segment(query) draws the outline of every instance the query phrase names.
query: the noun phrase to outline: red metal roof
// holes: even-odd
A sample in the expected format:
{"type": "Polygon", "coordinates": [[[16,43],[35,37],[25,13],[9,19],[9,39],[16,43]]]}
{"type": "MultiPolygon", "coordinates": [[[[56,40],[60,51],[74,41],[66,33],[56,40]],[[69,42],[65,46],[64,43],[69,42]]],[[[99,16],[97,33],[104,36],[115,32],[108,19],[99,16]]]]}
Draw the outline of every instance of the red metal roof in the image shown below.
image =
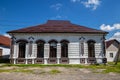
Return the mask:
{"type": "Polygon", "coordinates": [[[7,46],[5,47],[10,47],[10,45],[11,39],[2,35],[0,35],[0,45],[7,46]]]}
{"type": "Polygon", "coordinates": [[[111,39],[113,40],[106,41],[106,48],[107,48],[112,44],[115,42],[118,42],[116,43],[120,44],[116,39],[111,39]]]}
{"type": "Polygon", "coordinates": [[[83,26],[78,25],[74,24],[73,25],[70,21],[58,20],[48,20],[47,23],[35,26],[24,28],[16,30],[10,31],[7,33],[100,33],[105,34],[108,33],[100,30],[98,30],[94,29],[83,26]]]}

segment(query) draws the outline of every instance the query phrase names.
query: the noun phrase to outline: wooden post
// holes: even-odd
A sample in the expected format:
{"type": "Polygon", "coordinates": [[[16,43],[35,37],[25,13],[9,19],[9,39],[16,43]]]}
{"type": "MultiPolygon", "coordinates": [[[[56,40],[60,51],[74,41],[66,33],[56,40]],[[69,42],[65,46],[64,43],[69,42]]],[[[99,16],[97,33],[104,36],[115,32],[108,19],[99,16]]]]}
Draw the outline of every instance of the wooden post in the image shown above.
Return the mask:
{"type": "Polygon", "coordinates": [[[106,65],[106,61],[104,61],[104,60],[106,57],[106,47],[105,40],[105,36],[104,34],[102,39],[103,49],[103,54],[104,54],[103,58],[104,56],[103,60],[104,65],[106,65]]]}

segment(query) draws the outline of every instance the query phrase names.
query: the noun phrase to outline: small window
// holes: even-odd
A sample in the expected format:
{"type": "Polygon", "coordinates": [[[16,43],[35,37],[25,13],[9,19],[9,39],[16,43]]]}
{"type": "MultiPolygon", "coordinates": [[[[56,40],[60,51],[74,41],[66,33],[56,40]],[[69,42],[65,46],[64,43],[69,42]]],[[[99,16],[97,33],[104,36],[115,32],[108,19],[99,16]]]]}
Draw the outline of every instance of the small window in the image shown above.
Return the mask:
{"type": "Polygon", "coordinates": [[[110,53],[110,57],[113,58],[113,53],[110,53]]]}

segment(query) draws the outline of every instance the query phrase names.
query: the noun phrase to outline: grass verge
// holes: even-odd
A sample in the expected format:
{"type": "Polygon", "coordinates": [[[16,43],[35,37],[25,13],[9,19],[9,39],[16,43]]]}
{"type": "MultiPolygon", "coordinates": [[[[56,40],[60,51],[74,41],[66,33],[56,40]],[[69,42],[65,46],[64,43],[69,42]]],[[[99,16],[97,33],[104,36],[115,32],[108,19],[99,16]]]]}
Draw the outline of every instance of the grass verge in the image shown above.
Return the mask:
{"type": "Polygon", "coordinates": [[[49,71],[50,74],[55,74],[60,73],[62,72],[56,69],[54,69],[49,71]]]}
{"type": "Polygon", "coordinates": [[[0,72],[18,72],[31,73],[32,71],[33,70],[29,70],[17,69],[14,70],[10,69],[0,69],[0,72]]]}
{"type": "MultiPolygon", "coordinates": [[[[115,63],[109,63],[106,65],[101,64],[99,65],[78,65],[64,64],[50,64],[52,65],[48,64],[50,65],[38,64],[4,64],[1,66],[0,67],[0,68],[5,67],[10,67],[15,66],[24,68],[31,67],[38,67],[42,68],[49,67],[60,67],[73,68],[84,68],[93,69],[94,71],[99,69],[103,69],[102,73],[106,73],[113,72],[120,73],[120,62],[116,65],[113,64],[115,63]]],[[[15,70],[12,71],[16,72],[14,71],[19,72],[32,72],[30,70],[26,70],[22,69],[24,70],[21,69],[17,71],[15,70]]],[[[58,73],[60,72],[57,70],[51,70],[50,72],[51,74],[58,73]]],[[[0,70],[0,72],[9,72],[9,70],[0,70]]]]}

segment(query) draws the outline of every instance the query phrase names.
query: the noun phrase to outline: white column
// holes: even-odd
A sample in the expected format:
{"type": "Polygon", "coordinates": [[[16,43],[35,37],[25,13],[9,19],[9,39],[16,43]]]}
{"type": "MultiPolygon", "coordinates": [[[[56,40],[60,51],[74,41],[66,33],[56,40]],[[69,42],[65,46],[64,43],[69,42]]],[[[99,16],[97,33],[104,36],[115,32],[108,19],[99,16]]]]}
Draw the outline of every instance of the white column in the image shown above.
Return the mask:
{"type": "Polygon", "coordinates": [[[16,58],[14,58],[14,64],[16,64],[16,58]]]}
{"type": "Polygon", "coordinates": [[[85,58],[85,64],[89,63],[87,62],[87,58],[85,58]]]}
{"type": "Polygon", "coordinates": [[[31,56],[32,60],[32,64],[36,63],[34,62],[36,57],[37,57],[37,44],[33,42],[32,45],[32,55],[31,56]]]}
{"type": "Polygon", "coordinates": [[[18,58],[19,52],[19,44],[15,43],[14,46],[14,52],[13,50],[14,53],[13,54],[14,64],[16,64],[16,59],[18,58]]]}
{"type": "Polygon", "coordinates": [[[35,63],[33,58],[32,60],[32,64],[34,64],[35,63]]]}
{"type": "Polygon", "coordinates": [[[28,46],[30,45],[26,44],[25,56],[26,60],[28,58],[29,50],[28,46]]]}
{"type": "Polygon", "coordinates": [[[50,44],[46,43],[44,45],[44,64],[48,64],[47,60],[49,57],[49,45],[50,44]]]}
{"type": "Polygon", "coordinates": [[[17,54],[18,56],[18,44],[15,43],[14,46],[13,57],[14,58],[18,58],[17,54]]]}
{"type": "Polygon", "coordinates": [[[33,57],[36,58],[37,58],[37,44],[35,42],[33,45],[33,57]]]}
{"type": "Polygon", "coordinates": [[[29,44],[26,44],[25,56],[25,64],[28,64],[27,60],[28,58],[29,50],[28,46],[29,48],[29,44]]]}
{"type": "Polygon", "coordinates": [[[57,45],[57,64],[60,64],[60,61],[59,61],[61,57],[61,44],[59,42],[57,45]]]}
{"type": "Polygon", "coordinates": [[[28,64],[27,59],[25,59],[25,64],[28,64]]]}
{"type": "Polygon", "coordinates": [[[37,44],[36,43],[32,43],[28,46],[30,47],[30,45],[32,45],[31,49],[33,50],[29,50],[29,54],[30,52],[31,51],[32,51],[31,54],[30,58],[33,59],[37,57],[37,44]]]}
{"type": "Polygon", "coordinates": [[[89,55],[88,50],[88,43],[84,43],[84,52],[85,64],[88,64],[87,58],[88,60],[88,53],[89,55]]]}
{"type": "Polygon", "coordinates": [[[30,43],[26,44],[27,45],[26,48],[27,58],[31,59],[31,58],[33,55],[33,42],[28,42],[30,43]]]}

